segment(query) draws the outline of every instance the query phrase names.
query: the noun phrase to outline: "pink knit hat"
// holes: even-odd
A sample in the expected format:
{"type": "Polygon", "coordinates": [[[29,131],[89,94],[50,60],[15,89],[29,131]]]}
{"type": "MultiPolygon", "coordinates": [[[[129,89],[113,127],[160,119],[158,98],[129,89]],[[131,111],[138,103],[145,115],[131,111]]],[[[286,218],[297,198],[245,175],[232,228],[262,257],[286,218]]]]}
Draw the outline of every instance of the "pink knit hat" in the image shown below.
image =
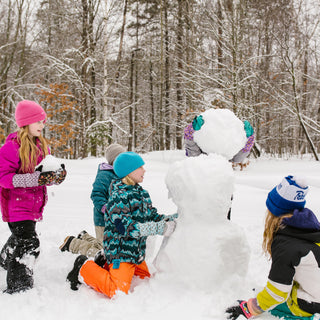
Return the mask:
{"type": "Polygon", "coordinates": [[[15,116],[16,122],[19,127],[23,127],[25,126],[39,121],[46,120],[46,114],[42,107],[36,103],[32,101],[27,100],[23,100],[17,104],[15,112],[15,116]]]}

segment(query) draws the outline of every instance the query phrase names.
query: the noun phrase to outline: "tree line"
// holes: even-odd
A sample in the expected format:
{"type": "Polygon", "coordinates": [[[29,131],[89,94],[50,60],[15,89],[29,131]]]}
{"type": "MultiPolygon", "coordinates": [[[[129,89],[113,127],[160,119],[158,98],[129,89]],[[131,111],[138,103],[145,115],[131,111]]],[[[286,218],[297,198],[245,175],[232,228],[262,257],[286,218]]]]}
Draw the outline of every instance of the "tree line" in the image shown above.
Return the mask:
{"type": "Polygon", "coordinates": [[[249,120],[255,130],[256,142],[260,150],[268,154],[278,156],[312,154],[318,161],[319,137],[320,65],[319,2],[314,0],[82,0],[0,0],[0,144],[4,142],[6,135],[16,129],[14,118],[15,105],[23,98],[40,102],[48,114],[48,124],[44,132],[56,156],[68,158],[79,158],[103,155],[105,147],[114,141],[138,152],[183,148],[183,128],[198,114],[209,108],[229,108],[242,120],[249,120]]]}

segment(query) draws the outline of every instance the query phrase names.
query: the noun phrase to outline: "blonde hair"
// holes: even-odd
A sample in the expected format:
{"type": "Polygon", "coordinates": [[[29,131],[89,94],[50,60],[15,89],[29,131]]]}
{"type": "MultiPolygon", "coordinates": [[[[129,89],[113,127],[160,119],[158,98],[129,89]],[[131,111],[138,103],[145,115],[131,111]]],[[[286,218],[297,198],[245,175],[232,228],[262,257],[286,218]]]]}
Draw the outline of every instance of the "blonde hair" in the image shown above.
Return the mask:
{"type": "Polygon", "coordinates": [[[133,185],[137,184],[133,181],[132,177],[131,179],[128,175],[126,176],[123,178],[122,177],[122,182],[128,185],[133,185]]]}
{"type": "Polygon", "coordinates": [[[267,213],[265,221],[265,227],[263,235],[263,239],[262,248],[265,254],[270,256],[271,258],[271,247],[274,237],[274,236],[279,229],[283,229],[284,228],[284,224],[282,224],[283,218],[287,218],[292,216],[292,213],[285,214],[279,217],[274,215],[268,210],[267,209],[267,213]]]}
{"type": "Polygon", "coordinates": [[[37,163],[37,158],[42,154],[44,158],[48,153],[48,145],[44,137],[40,135],[39,137],[30,137],[29,132],[28,126],[23,126],[18,132],[18,142],[20,143],[19,154],[21,162],[20,173],[29,173],[33,172],[37,163]]]}

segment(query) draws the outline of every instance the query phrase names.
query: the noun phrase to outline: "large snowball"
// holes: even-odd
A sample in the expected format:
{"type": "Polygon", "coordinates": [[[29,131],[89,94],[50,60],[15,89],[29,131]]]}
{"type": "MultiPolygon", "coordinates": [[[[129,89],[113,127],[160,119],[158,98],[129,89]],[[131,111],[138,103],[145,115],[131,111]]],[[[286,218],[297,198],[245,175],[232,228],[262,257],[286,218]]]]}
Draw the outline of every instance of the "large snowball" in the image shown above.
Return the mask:
{"type": "Polygon", "coordinates": [[[188,224],[178,223],[176,231],[171,235],[165,248],[159,254],[156,264],[157,269],[165,273],[175,281],[179,281],[184,284],[187,278],[188,284],[191,288],[203,290],[210,292],[221,289],[224,284],[228,283],[234,279],[245,278],[248,270],[248,262],[250,258],[250,249],[244,233],[239,226],[235,225],[232,221],[227,220],[218,224],[213,224],[199,223],[194,225],[188,224]]]}
{"type": "Polygon", "coordinates": [[[51,155],[47,155],[39,164],[37,167],[38,168],[39,166],[43,166],[42,168],[42,172],[51,171],[55,171],[60,169],[61,167],[61,160],[58,159],[51,155]]]}
{"type": "Polygon", "coordinates": [[[201,114],[203,118],[204,123],[200,130],[194,132],[194,140],[201,149],[206,153],[216,153],[222,155],[228,159],[230,159],[244,147],[246,143],[246,135],[243,122],[238,118],[237,118],[233,112],[227,109],[209,109],[201,114]]]}
{"type": "Polygon", "coordinates": [[[224,157],[214,154],[202,155],[198,157],[189,157],[184,160],[176,162],[169,168],[166,178],[166,184],[173,201],[177,206],[181,214],[181,219],[186,220],[190,223],[215,223],[226,219],[228,211],[231,205],[231,197],[233,192],[234,182],[234,174],[231,163],[227,161],[224,157]]]}

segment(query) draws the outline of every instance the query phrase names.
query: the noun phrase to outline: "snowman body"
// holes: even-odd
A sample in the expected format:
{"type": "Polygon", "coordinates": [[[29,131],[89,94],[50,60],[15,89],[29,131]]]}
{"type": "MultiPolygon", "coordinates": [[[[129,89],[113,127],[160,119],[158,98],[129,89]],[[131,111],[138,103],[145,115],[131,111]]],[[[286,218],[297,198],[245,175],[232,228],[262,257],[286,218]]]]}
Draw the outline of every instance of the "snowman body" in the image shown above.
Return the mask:
{"type": "Polygon", "coordinates": [[[166,184],[173,202],[177,205],[179,216],[176,230],[171,236],[165,249],[159,252],[156,268],[169,273],[176,279],[187,279],[190,286],[196,289],[202,289],[206,291],[212,290],[214,286],[220,285],[235,275],[243,277],[247,271],[250,251],[245,236],[240,227],[226,218],[231,205],[231,201],[234,190],[234,173],[229,159],[245,145],[245,134],[242,122],[232,113],[227,110],[208,110],[202,114],[205,123],[200,130],[195,132],[194,139],[206,154],[195,157],[186,158],[171,165],[166,176],[166,184]],[[212,141],[218,138],[220,142],[212,141]],[[215,130],[211,129],[215,124],[215,130]],[[228,144],[224,140],[228,138],[228,144]],[[228,120],[226,125],[224,120],[228,120]]]}

